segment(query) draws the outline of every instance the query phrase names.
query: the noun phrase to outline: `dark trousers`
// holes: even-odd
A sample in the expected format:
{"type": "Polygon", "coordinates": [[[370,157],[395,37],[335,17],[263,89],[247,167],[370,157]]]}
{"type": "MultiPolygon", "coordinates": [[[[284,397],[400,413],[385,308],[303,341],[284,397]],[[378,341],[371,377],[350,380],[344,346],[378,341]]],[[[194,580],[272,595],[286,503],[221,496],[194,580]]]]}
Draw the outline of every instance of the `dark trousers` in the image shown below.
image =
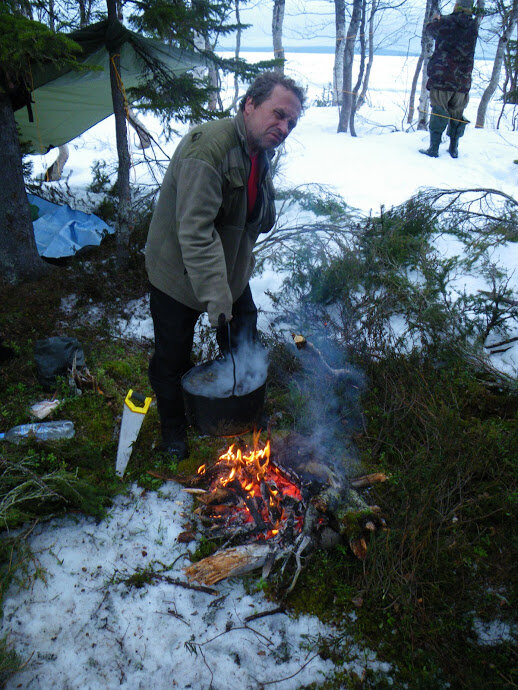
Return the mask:
{"type": "MultiPolygon", "coordinates": [[[[196,323],[201,313],[177,301],[151,285],[150,290],[150,305],[154,328],[155,350],[149,365],[149,380],[156,395],[159,415],[161,422],[163,440],[166,445],[170,440],[184,436],[186,423],[181,386],[181,377],[192,367],[191,354],[196,323]]],[[[248,284],[243,293],[234,303],[232,309],[232,320],[222,329],[217,329],[216,335],[218,344],[222,353],[228,352],[229,328],[232,347],[236,348],[241,340],[257,341],[257,310],[248,284]]]]}

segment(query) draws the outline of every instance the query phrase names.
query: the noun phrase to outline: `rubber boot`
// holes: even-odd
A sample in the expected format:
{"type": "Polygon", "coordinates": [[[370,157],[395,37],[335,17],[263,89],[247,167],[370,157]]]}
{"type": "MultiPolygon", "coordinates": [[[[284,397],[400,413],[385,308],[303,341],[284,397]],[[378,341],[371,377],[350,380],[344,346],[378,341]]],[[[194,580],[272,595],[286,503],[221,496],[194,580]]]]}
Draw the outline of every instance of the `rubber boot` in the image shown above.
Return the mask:
{"type": "Polygon", "coordinates": [[[450,144],[448,150],[451,157],[455,159],[458,158],[458,145],[459,139],[464,133],[468,121],[450,120],[447,133],[450,139],[450,144]]]}
{"type": "Polygon", "coordinates": [[[172,461],[180,461],[186,458],[188,454],[185,416],[179,416],[177,406],[171,401],[157,396],[157,406],[161,424],[162,440],[161,448],[163,452],[167,454],[172,461]]]}
{"type": "Polygon", "coordinates": [[[441,134],[433,133],[435,132],[430,132],[430,144],[428,149],[420,149],[419,152],[424,154],[428,156],[437,158],[439,155],[439,148],[441,141],[441,134]]]}
{"type": "Polygon", "coordinates": [[[439,157],[439,149],[442,134],[446,128],[449,116],[447,112],[440,108],[436,107],[432,107],[432,113],[430,117],[429,127],[430,135],[430,144],[428,149],[420,149],[420,152],[431,157],[439,157]]]}

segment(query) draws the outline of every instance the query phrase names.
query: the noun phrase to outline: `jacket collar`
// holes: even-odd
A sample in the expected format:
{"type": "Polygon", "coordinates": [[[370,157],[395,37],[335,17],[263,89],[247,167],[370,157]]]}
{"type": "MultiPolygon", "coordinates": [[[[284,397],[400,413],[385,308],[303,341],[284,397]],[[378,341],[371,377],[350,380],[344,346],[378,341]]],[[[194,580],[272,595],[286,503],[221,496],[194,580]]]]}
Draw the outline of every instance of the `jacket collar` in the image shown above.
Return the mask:
{"type": "Polygon", "coordinates": [[[245,152],[248,153],[248,146],[243,111],[239,109],[236,115],[235,114],[234,121],[239,140],[245,152]]]}

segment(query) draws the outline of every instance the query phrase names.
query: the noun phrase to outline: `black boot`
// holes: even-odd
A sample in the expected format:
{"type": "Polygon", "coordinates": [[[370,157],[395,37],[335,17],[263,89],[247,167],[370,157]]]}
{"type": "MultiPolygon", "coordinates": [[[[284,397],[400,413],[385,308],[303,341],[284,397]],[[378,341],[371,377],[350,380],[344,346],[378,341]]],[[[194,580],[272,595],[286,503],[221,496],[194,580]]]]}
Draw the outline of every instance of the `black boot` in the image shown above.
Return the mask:
{"type": "Polygon", "coordinates": [[[450,138],[450,144],[448,150],[451,157],[455,159],[458,158],[458,145],[459,139],[464,133],[468,121],[450,120],[450,121],[447,133],[450,138]]]}
{"type": "Polygon", "coordinates": [[[428,149],[420,149],[420,152],[431,157],[438,157],[442,134],[446,128],[449,116],[446,110],[433,106],[429,124],[430,138],[430,144],[428,149]]]}
{"type": "Polygon", "coordinates": [[[435,157],[435,158],[439,157],[439,148],[441,141],[441,135],[434,132],[430,132],[430,144],[428,149],[420,149],[419,152],[424,154],[430,157],[435,157]]]}
{"type": "Polygon", "coordinates": [[[184,416],[178,414],[177,406],[171,401],[157,396],[157,404],[161,425],[162,440],[161,447],[163,452],[170,456],[171,460],[181,461],[188,457],[188,453],[186,429],[186,421],[184,416]]]}

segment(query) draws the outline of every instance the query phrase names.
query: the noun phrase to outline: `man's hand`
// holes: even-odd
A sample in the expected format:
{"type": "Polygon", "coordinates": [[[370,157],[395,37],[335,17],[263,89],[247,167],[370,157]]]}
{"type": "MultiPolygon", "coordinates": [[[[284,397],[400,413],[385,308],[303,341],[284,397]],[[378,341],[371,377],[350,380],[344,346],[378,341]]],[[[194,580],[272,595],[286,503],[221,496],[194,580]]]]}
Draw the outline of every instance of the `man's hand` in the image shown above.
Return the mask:
{"type": "Polygon", "coordinates": [[[437,13],[435,13],[432,17],[432,21],[439,21],[441,19],[441,15],[437,13]]]}

